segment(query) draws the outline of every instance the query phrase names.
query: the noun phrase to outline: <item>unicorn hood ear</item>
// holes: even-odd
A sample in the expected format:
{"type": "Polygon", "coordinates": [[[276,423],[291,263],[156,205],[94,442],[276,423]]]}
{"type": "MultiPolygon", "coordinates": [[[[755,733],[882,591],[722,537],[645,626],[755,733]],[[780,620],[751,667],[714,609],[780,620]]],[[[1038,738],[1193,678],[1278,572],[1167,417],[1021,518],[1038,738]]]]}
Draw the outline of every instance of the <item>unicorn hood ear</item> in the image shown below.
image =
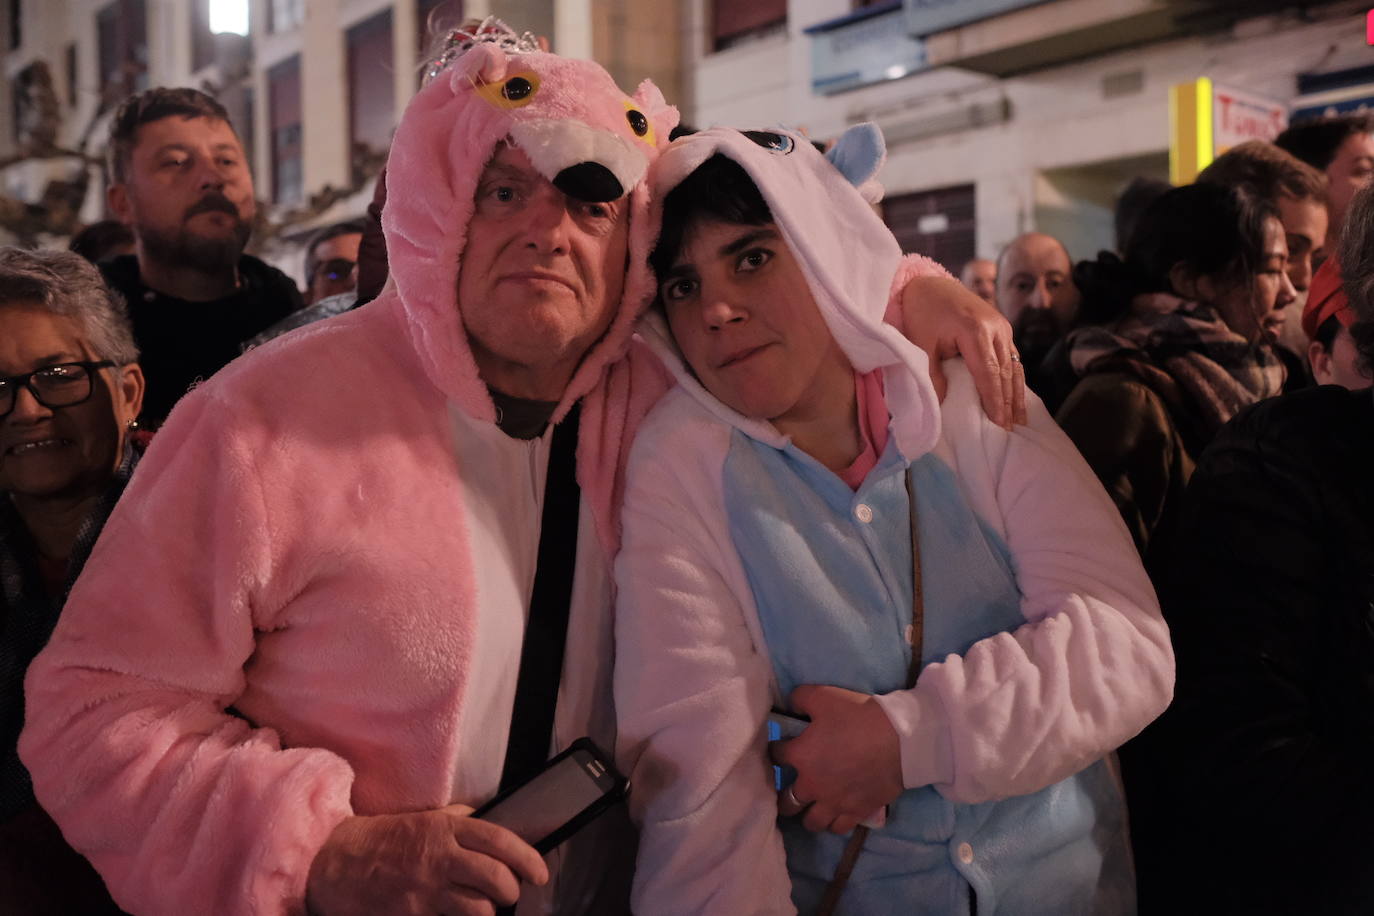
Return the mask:
{"type": "Polygon", "coordinates": [[[880,202],[884,192],[876,177],[886,159],[885,139],[877,125],[870,122],[865,122],[849,128],[838,138],[825,155],[827,160],[858,190],[863,198],[872,205],[880,202]]]}

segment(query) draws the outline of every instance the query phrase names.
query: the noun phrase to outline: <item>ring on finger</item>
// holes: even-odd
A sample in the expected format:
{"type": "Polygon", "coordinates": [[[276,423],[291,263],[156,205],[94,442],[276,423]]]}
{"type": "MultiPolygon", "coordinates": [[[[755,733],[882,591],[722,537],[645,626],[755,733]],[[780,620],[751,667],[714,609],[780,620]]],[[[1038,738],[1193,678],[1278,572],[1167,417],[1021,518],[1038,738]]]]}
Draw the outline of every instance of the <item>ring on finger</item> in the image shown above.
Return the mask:
{"type": "Polygon", "coordinates": [[[801,801],[796,794],[792,786],[788,786],[784,791],[784,798],[791,806],[800,809],[804,809],[811,803],[801,801]]]}
{"type": "Polygon", "coordinates": [[[1017,353],[1013,352],[1010,357],[1011,361],[1019,363],[1021,361],[1021,356],[1017,353]]]}

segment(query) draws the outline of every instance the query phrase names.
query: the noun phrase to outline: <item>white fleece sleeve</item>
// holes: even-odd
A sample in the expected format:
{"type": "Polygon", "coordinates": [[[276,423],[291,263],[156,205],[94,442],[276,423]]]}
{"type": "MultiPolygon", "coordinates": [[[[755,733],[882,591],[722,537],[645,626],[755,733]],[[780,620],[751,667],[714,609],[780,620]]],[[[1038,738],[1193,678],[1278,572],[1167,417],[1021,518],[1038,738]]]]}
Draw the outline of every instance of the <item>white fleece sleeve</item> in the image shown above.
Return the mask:
{"type": "Polygon", "coordinates": [[[747,588],[725,526],[720,491],[720,459],[729,435],[705,423],[682,423],[660,409],[642,429],[629,462],[621,548],[616,565],[617,584],[615,693],[620,766],[631,778],[630,812],[642,828],[632,900],[634,912],[668,916],[675,914],[791,914],[790,889],[766,750],[765,718],[771,702],[771,668],[757,650],[746,617],[747,588]],[[716,447],[714,478],[701,457],[716,447]]]}
{"type": "Polygon", "coordinates": [[[983,418],[967,369],[952,360],[945,367],[951,382],[944,413],[947,440],[954,446],[965,491],[984,491],[969,498],[986,520],[1003,525],[1022,596],[1023,626],[979,641],[964,652],[927,665],[913,689],[894,692],[879,699],[902,740],[902,768],[907,788],[932,785],[953,802],[975,803],[1028,794],[1066,778],[1121,745],[1162,712],[1171,700],[1174,674],[1172,647],[1153,589],[1117,511],[1078,452],[1033,395],[1027,396],[1030,423],[1006,433],[983,418]]]}

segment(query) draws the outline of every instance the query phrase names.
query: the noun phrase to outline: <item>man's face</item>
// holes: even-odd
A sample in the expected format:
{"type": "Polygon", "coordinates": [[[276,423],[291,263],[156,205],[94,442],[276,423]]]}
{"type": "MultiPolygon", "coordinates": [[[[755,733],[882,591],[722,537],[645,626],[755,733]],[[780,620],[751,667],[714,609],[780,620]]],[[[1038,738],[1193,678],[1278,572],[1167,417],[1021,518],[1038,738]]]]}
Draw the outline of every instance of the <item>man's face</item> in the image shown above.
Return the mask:
{"type": "Polygon", "coordinates": [[[1054,237],[1032,232],[1015,240],[1002,255],[997,277],[997,306],[1012,325],[1018,347],[1027,351],[1046,348],[1069,330],[1078,310],[1081,297],[1071,278],[1072,265],[1062,245],[1054,237]]]}
{"type": "Polygon", "coordinates": [[[1298,296],[1299,307],[1304,303],[1313,274],[1313,260],[1321,254],[1327,231],[1328,221],[1326,206],[1320,201],[1309,199],[1298,199],[1282,194],[1278,201],[1278,209],[1288,249],[1287,273],[1298,296]]]}
{"type": "Polygon", "coordinates": [[[626,199],[608,203],[585,202],[566,196],[534,169],[522,151],[503,144],[480,176],[458,280],[458,294],[464,325],[483,379],[494,388],[512,396],[557,401],[580,360],[610,326],[621,300],[627,263],[628,209],[626,199]]]}
{"type": "Polygon", "coordinates": [[[1343,222],[1346,210],[1355,193],[1369,185],[1374,178],[1374,134],[1360,132],[1347,137],[1338,149],[1332,161],[1325,170],[1329,182],[1328,196],[1331,207],[1332,228],[1338,232],[1343,222]]]}
{"type": "Polygon", "coordinates": [[[309,281],[306,300],[307,305],[325,298],[347,292],[355,288],[357,276],[357,262],[362,237],[362,233],[349,233],[328,238],[318,243],[313,249],[314,272],[309,281]]]}
{"type": "Polygon", "coordinates": [[[995,305],[996,297],[996,280],[997,270],[995,262],[982,258],[972,260],[966,264],[961,273],[961,281],[964,286],[989,303],[995,305]]]}
{"type": "Polygon", "coordinates": [[[127,181],[110,187],[108,200],[117,217],[131,226],[138,240],[140,255],[165,264],[192,266],[210,274],[234,268],[247,242],[255,212],[252,180],[242,146],[228,123],[214,118],[173,116],[140,126],[129,158],[127,181]]]}

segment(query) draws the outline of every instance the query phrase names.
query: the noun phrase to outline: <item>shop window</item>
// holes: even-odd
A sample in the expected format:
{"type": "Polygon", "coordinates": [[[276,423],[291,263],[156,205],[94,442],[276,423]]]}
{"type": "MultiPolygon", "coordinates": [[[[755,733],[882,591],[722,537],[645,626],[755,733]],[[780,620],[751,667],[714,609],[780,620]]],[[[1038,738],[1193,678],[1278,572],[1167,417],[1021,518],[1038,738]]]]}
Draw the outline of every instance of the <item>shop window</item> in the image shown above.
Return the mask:
{"type": "Polygon", "coordinates": [[[192,70],[204,69],[215,61],[215,40],[210,25],[209,7],[211,0],[193,0],[191,9],[192,49],[192,70]]]}
{"type": "Polygon", "coordinates": [[[464,0],[416,0],[416,15],[418,30],[417,51],[422,59],[427,59],[434,50],[439,39],[449,31],[461,25],[464,21],[464,0]]]}
{"type": "Polygon", "coordinates": [[[74,108],[78,103],[77,87],[78,79],[78,67],[77,46],[74,41],[64,48],[64,69],[66,81],[67,104],[74,108]]]}
{"type": "Polygon", "coordinates": [[[882,206],[884,220],[895,235],[904,253],[922,254],[953,270],[958,270],[966,262],[974,257],[976,249],[975,188],[972,184],[892,196],[884,199],[882,206]]]}
{"type": "Polygon", "coordinates": [[[394,72],[392,33],[392,13],[388,9],[349,29],[346,34],[350,148],[355,182],[365,176],[359,172],[367,159],[388,149],[393,125],[395,92],[391,77],[394,72]]]}
{"type": "Polygon", "coordinates": [[[711,0],[711,17],[713,49],[719,51],[756,36],[774,31],[785,26],[787,19],[787,0],[757,0],[748,3],[737,0],[711,0]]]}
{"type": "Polygon", "coordinates": [[[120,98],[148,87],[148,52],[146,6],[145,0],[115,0],[97,12],[97,33],[101,87],[108,97],[117,102],[120,98]]]}
{"type": "Polygon", "coordinates": [[[268,9],[268,31],[273,33],[290,31],[299,27],[303,24],[305,16],[305,0],[269,0],[268,9]]]}
{"type": "Polygon", "coordinates": [[[298,55],[272,67],[267,73],[272,171],[273,198],[278,203],[294,203],[303,199],[302,108],[300,60],[298,55]]]}

